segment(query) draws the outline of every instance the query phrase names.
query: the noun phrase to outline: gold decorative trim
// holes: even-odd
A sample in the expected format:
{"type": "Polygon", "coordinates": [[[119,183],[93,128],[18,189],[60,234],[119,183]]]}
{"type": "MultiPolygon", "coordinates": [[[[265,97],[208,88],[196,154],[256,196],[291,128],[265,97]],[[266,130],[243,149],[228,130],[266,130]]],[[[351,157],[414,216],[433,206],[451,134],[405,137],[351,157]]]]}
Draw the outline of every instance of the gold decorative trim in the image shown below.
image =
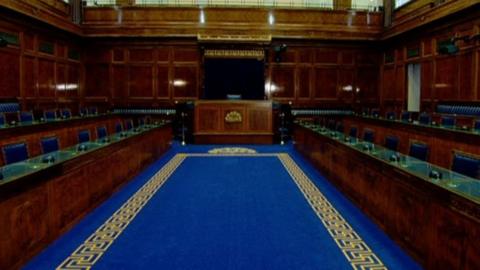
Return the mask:
{"type": "Polygon", "coordinates": [[[219,49],[206,49],[204,52],[204,57],[209,58],[255,58],[253,59],[263,60],[265,56],[265,52],[263,50],[257,49],[245,49],[241,50],[239,49],[235,50],[219,49]]]}
{"type": "Polygon", "coordinates": [[[257,152],[256,150],[247,148],[239,147],[225,147],[223,148],[216,148],[208,151],[209,154],[217,154],[215,155],[221,154],[225,154],[229,155],[236,154],[256,154],[257,152]]]}
{"type": "Polygon", "coordinates": [[[287,153],[258,153],[253,149],[237,147],[214,148],[207,153],[182,153],[176,155],[138,191],[126,202],[80,246],[55,269],[59,270],[66,269],[89,270],[100,258],[120,235],[130,223],[187,157],[211,157],[228,156],[277,157],[302,193],[309,204],[346,258],[354,269],[366,269],[387,270],[383,263],[334,207],[287,153]]]}
{"type": "Polygon", "coordinates": [[[242,116],[240,112],[236,111],[231,111],[227,113],[225,117],[225,122],[230,123],[241,123],[242,121],[242,116]]]}
{"type": "Polygon", "coordinates": [[[348,223],[343,217],[331,204],[327,199],[298,166],[288,154],[281,153],[277,156],[296,184],[303,194],[305,198],[309,203],[311,207],[343,253],[346,258],[350,263],[353,269],[371,269],[382,270],[387,268],[383,263],[348,223]]]}
{"type": "Polygon", "coordinates": [[[197,34],[197,40],[200,42],[220,42],[233,43],[231,42],[238,43],[262,43],[266,44],[270,43],[272,39],[272,35],[226,35],[228,34],[220,35],[197,34]]]}
{"type": "Polygon", "coordinates": [[[186,154],[178,154],[173,158],[157,173],[146,183],[126,202],[102,225],[81,245],[66,259],[55,269],[59,270],[67,269],[88,270],[93,266],[107,250],[148,202],[186,158],[186,154]]]}

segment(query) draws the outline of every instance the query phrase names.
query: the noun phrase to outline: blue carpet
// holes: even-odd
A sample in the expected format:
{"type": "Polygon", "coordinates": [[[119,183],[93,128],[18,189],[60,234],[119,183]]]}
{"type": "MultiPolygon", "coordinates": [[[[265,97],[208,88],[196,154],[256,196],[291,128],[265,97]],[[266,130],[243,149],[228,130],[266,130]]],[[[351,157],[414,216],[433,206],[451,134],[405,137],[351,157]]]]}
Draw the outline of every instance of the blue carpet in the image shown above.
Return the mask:
{"type": "MultiPolygon", "coordinates": [[[[351,265],[314,212],[278,158],[273,156],[255,157],[187,157],[95,264],[92,269],[352,269],[351,265]]],[[[26,265],[24,269],[54,269],[79,246],[164,165],[178,152],[201,153],[221,146],[192,146],[182,147],[174,144],[172,150],[142,173],[111,198],[87,216],[81,222],[26,265]]],[[[289,146],[241,146],[254,149],[261,153],[288,153],[372,250],[389,269],[420,269],[419,265],[410,258],[299,155],[289,146]]]]}

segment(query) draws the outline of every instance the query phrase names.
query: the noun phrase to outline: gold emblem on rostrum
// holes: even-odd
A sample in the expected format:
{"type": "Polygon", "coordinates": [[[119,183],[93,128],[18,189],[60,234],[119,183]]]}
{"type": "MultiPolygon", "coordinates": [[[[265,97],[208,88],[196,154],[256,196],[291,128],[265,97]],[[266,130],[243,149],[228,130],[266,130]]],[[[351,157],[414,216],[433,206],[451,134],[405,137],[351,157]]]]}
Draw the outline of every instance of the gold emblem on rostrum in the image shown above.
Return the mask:
{"type": "Polygon", "coordinates": [[[230,123],[235,123],[242,122],[242,115],[237,111],[231,111],[227,113],[225,117],[225,122],[230,123]]]}

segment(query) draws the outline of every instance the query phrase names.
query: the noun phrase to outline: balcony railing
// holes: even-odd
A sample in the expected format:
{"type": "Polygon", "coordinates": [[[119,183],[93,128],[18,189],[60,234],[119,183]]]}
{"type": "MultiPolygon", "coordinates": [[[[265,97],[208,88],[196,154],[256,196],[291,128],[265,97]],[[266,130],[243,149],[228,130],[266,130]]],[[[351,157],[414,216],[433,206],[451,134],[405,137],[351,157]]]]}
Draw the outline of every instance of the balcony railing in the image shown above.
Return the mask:
{"type": "Polygon", "coordinates": [[[161,6],[170,7],[235,7],[280,8],[297,8],[330,9],[351,9],[358,10],[381,11],[383,7],[383,0],[352,0],[350,6],[339,5],[336,0],[123,0],[84,0],[84,6],[89,7],[108,6],[112,6],[120,4],[134,6],[157,7],[161,6]]]}

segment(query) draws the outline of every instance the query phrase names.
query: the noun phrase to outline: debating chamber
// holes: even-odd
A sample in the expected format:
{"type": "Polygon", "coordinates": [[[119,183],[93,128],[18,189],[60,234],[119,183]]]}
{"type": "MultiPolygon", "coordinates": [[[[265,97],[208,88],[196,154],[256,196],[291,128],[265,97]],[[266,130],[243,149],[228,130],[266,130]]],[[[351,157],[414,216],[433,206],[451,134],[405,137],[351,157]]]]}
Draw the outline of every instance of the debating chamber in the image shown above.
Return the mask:
{"type": "Polygon", "coordinates": [[[480,270],[480,0],[0,0],[0,270],[137,270],[141,269],[196,270],[368,270],[480,270]]]}

